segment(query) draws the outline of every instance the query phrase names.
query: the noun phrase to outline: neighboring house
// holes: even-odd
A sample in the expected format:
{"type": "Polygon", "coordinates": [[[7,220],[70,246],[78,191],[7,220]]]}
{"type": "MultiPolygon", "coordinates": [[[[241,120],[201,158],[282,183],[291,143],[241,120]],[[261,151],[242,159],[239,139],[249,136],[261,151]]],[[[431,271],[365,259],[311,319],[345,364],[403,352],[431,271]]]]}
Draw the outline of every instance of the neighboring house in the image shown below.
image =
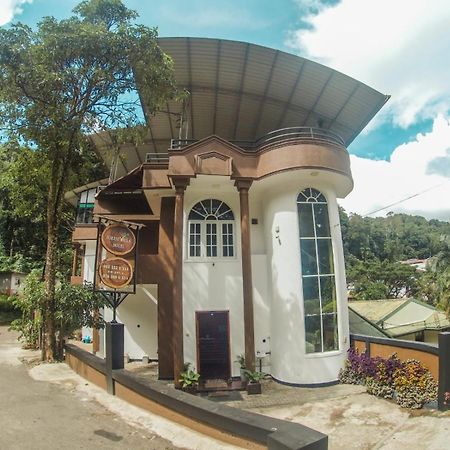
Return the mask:
{"type": "MultiPolygon", "coordinates": [[[[128,296],[118,309],[118,319],[125,324],[125,352],[131,358],[159,359],[159,378],[175,378],[184,362],[192,363],[205,379],[239,376],[237,356],[244,353],[248,364],[260,358],[263,370],[282,382],[309,386],[336,381],[350,342],[344,261],[337,198],[343,198],[354,188],[347,147],[389,98],[360,82],[334,70],[301,57],[247,43],[210,39],[186,38],[160,38],[159,45],[173,58],[177,84],[191,93],[186,103],[168,102],[166,109],[148,119],[149,134],[143,144],[122,146],[117,154],[107,133],[92,137],[96,150],[111,170],[111,178],[120,177],[96,193],[95,184],[67,195],[68,201],[78,201],[78,220],[72,240],[78,246],[73,268],[79,267],[77,255],[82,255],[82,280],[93,281],[97,229],[91,219],[98,216],[144,224],[139,238],[136,294],[128,296]]],[[[104,336],[100,332],[99,355],[104,354],[104,336]]],[[[107,310],[104,316],[110,321],[112,312],[107,310]]]]}
{"type": "Polygon", "coordinates": [[[410,259],[402,261],[400,261],[401,264],[408,265],[412,267],[415,267],[417,271],[424,272],[427,268],[430,260],[429,258],[425,259],[417,259],[413,258],[415,259],[410,259]]]}
{"type": "Polygon", "coordinates": [[[401,299],[398,300],[349,301],[349,308],[362,317],[380,328],[388,335],[393,338],[418,341],[437,345],[439,332],[450,330],[450,322],[445,313],[429,305],[414,299],[401,299]]]}
{"type": "Polygon", "coordinates": [[[348,309],[349,317],[349,326],[350,334],[362,335],[366,336],[379,337],[390,337],[388,334],[372,322],[361,315],[353,309],[351,307],[349,303],[349,311],[348,309]]]}
{"type": "Polygon", "coordinates": [[[22,287],[22,285],[27,275],[27,274],[19,272],[13,271],[5,271],[0,273],[0,294],[13,295],[19,293],[22,287]]]}

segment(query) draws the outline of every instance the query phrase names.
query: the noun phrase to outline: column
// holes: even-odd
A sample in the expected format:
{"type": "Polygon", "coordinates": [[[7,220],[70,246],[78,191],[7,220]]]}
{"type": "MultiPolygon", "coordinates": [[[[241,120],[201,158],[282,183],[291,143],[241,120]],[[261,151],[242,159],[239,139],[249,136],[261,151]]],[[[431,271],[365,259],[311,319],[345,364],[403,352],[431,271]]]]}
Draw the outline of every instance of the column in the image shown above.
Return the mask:
{"type": "Polygon", "coordinates": [[[174,381],[176,387],[180,387],[179,379],[184,365],[183,336],[183,280],[182,276],[183,264],[183,222],[184,200],[184,192],[190,180],[183,177],[183,179],[172,179],[175,189],[174,233],[174,254],[175,258],[173,284],[173,326],[172,341],[174,368],[174,381]]]}
{"type": "Polygon", "coordinates": [[[244,319],[245,353],[245,358],[246,368],[251,371],[255,371],[255,354],[254,331],[253,293],[251,258],[250,235],[249,201],[248,196],[249,189],[253,180],[236,180],[236,186],[239,192],[240,202],[241,232],[241,247],[243,287],[244,319]]]}
{"type": "MultiPolygon", "coordinates": [[[[73,277],[77,275],[78,257],[79,253],[80,245],[79,243],[73,243],[73,251],[72,270],[72,275],[73,277]]],[[[82,274],[81,274],[82,276],[84,275],[82,274]]]]}

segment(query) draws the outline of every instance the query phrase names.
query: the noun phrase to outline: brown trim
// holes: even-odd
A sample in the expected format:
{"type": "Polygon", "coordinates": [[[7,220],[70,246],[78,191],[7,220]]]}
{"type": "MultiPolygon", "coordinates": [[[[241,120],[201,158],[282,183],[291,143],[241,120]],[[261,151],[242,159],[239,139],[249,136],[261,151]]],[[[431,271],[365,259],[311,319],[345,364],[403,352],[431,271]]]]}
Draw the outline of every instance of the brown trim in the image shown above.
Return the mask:
{"type": "Polygon", "coordinates": [[[78,256],[78,252],[80,245],[79,243],[75,243],[71,245],[73,245],[73,249],[72,268],[72,275],[73,277],[77,275],[78,256]]]}
{"type": "MultiPolygon", "coordinates": [[[[94,354],[98,352],[100,348],[100,338],[99,329],[94,327],[93,329],[92,338],[93,352],[94,354]]],[[[94,312],[94,316],[95,320],[99,320],[99,311],[98,309],[94,312]]]]}
{"type": "Polygon", "coordinates": [[[184,366],[183,333],[183,293],[182,289],[183,281],[182,277],[183,263],[183,225],[184,203],[184,192],[190,180],[185,178],[178,179],[174,178],[173,182],[175,186],[175,203],[174,226],[174,244],[175,260],[173,290],[173,329],[172,340],[174,368],[174,382],[176,387],[180,387],[179,379],[184,366]]]}
{"type": "MultiPolygon", "coordinates": [[[[285,421],[238,409],[188,394],[182,391],[168,388],[165,384],[140,378],[136,374],[123,370],[113,370],[112,375],[116,388],[116,394],[124,399],[153,412],[167,417],[172,420],[180,419],[182,424],[198,431],[221,439],[243,448],[263,448],[293,450],[326,450],[328,446],[327,436],[300,424],[285,421]],[[201,427],[191,421],[198,422],[201,427]]],[[[93,369],[99,374],[106,374],[105,361],[81,349],[69,344],[66,348],[66,355],[70,354],[74,362],[93,369]]],[[[103,381],[103,390],[106,387],[103,381]]]]}
{"type": "Polygon", "coordinates": [[[249,206],[248,192],[252,182],[251,180],[236,180],[236,186],[239,192],[240,204],[241,230],[241,244],[243,291],[244,315],[245,358],[246,368],[251,371],[255,371],[255,354],[254,331],[253,291],[251,260],[249,206]]]}
{"type": "Polygon", "coordinates": [[[229,170],[225,170],[222,160],[228,159],[231,163],[231,179],[238,179],[242,178],[258,180],[268,176],[275,175],[281,171],[306,170],[310,169],[339,174],[348,179],[348,183],[340,194],[348,191],[352,184],[349,153],[342,146],[318,139],[295,139],[270,143],[262,146],[253,152],[246,152],[235,145],[215,136],[211,136],[181,149],[169,151],[169,160],[168,177],[192,178],[200,174],[212,174],[229,175],[229,170]],[[202,166],[195,163],[205,155],[210,155],[214,153],[216,160],[209,161],[204,170],[202,166]]]}

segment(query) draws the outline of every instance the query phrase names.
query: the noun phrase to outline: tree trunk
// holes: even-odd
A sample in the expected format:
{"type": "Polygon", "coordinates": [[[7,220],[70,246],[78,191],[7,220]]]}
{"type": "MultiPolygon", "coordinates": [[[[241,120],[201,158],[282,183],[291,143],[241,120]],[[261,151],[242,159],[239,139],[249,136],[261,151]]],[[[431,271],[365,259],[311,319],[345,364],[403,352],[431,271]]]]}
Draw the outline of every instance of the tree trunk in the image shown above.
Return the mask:
{"type": "Polygon", "coordinates": [[[56,185],[59,180],[53,178],[52,172],[52,179],[50,184],[47,217],[47,246],[45,266],[45,291],[46,297],[44,307],[44,338],[43,343],[44,347],[43,352],[43,359],[50,361],[54,361],[58,356],[58,352],[56,340],[55,313],[56,307],[55,300],[56,278],[56,269],[58,234],[58,230],[56,200],[56,185]]]}
{"type": "Polygon", "coordinates": [[[55,320],[56,304],[55,296],[56,288],[56,277],[58,258],[58,251],[59,235],[64,195],[68,176],[71,166],[77,143],[77,136],[79,132],[81,123],[76,122],[68,135],[55,136],[55,142],[60,142],[52,148],[52,160],[51,177],[48,195],[47,218],[47,246],[44,277],[45,283],[45,303],[43,309],[44,318],[43,319],[44,326],[42,360],[53,361],[62,358],[56,338],[57,328],[55,320]]]}

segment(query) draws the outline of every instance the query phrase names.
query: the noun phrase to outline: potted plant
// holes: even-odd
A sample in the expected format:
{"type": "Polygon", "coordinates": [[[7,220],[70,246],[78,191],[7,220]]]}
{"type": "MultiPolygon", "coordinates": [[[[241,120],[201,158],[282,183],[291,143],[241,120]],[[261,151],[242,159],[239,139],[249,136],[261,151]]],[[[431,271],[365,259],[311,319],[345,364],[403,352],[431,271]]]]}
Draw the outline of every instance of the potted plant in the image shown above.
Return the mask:
{"type": "Polygon", "coordinates": [[[247,370],[245,370],[245,374],[248,380],[247,387],[247,392],[249,395],[256,394],[261,394],[261,385],[260,381],[264,378],[266,374],[262,372],[254,372],[247,370]]]}
{"type": "Polygon", "coordinates": [[[196,393],[199,379],[201,375],[194,370],[190,369],[190,363],[186,363],[184,367],[184,371],[180,375],[179,381],[183,390],[190,393],[196,393]]]}
{"type": "Polygon", "coordinates": [[[244,383],[248,381],[246,374],[245,357],[243,354],[239,354],[235,362],[237,362],[240,366],[240,377],[242,382],[244,383]]]}

